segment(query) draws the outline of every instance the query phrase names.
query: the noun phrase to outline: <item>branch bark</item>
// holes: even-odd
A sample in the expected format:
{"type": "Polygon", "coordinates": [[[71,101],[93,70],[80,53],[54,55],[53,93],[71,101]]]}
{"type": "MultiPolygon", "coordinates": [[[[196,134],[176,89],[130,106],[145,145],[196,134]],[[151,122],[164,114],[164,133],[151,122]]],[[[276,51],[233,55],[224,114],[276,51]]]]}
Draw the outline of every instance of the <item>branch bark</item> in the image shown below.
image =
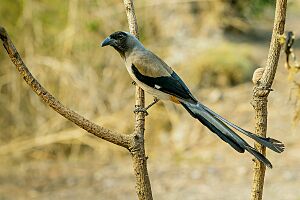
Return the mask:
{"type": "MultiPolygon", "coordinates": [[[[267,107],[268,97],[275,75],[277,68],[279,58],[280,54],[281,45],[279,39],[284,32],[286,13],[287,4],[287,0],[277,0],[276,5],[274,23],[271,42],[269,50],[268,57],[265,69],[260,79],[254,87],[253,91],[253,95],[252,104],[254,108],[255,112],[255,133],[261,136],[266,137],[267,127],[267,107]]],[[[251,196],[251,200],[261,200],[262,198],[264,182],[265,172],[265,167],[262,163],[255,159],[253,170],[254,172],[253,179],[251,196]]],[[[258,143],[255,143],[255,147],[264,155],[266,155],[266,148],[258,143]]]]}
{"type": "MultiPolygon", "coordinates": [[[[139,199],[144,200],[153,200],[150,181],[148,174],[147,165],[147,157],[145,154],[144,140],[145,120],[145,112],[137,112],[135,120],[135,130],[133,134],[134,141],[133,145],[130,149],[131,155],[132,153],[133,166],[136,179],[136,191],[139,199]]],[[[123,0],[127,16],[130,33],[134,35],[138,38],[139,37],[137,21],[134,8],[133,0],[123,0]]],[[[144,91],[140,87],[136,86],[135,107],[145,107],[145,100],[144,91]]]]}
{"type": "MultiPolygon", "coordinates": [[[[134,172],[136,177],[136,191],[140,200],[153,200],[152,195],[150,182],[147,169],[147,158],[145,154],[144,143],[145,117],[145,112],[136,112],[135,127],[134,133],[130,135],[121,134],[100,126],[83,117],[74,111],[68,108],[61,103],[42,86],[29,71],[11,40],[10,40],[9,36],[4,28],[0,26],[0,37],[6,50],[14,65],[15,65],[21,76],[31,88],[47,105],[64,117],[88,132],[100,138],[112,143],[128,149],[132,156],[134,172]]],[[[124,0],[124,3],[128,20],[129,28],[131,33],[138,37],[138,28],[132,0],[124,0]]],[[[140,88],[136,86],[136,98],[135,107],[144,107],[145,102],[144,91],[140,88]]]]}
{"type": "Polygon", "coordinates": [[[22,77],[35,93],[49,106],[54,110],[67,119],[74,123],[78,126],[90,133],[98,137],[107,141],[126,148],[128,149],[130,145],[131,141],[131,137],[128,135],[117,133],[115,132],[100,126],[94,123],[83,117],[74,111],[68,108],[61,103],[42,86],[29,71],[18,52],[14,45],[10,39],[9,36],[4,28],[0,26],[0,37],[7,52],[13,63],[16,67],[22,77]]]}

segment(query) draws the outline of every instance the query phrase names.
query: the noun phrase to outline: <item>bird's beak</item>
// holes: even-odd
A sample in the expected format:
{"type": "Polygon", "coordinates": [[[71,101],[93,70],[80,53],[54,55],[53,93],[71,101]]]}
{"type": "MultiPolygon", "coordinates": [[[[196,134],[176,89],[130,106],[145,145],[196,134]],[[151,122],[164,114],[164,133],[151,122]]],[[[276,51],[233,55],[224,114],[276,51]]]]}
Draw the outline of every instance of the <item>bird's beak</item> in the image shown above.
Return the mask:
{"type": "Polygon", "coordinates": [[[108,37],[101,43],[101,47],[103,47],[111,44],[112,41],[110,37],[108,37]]]}

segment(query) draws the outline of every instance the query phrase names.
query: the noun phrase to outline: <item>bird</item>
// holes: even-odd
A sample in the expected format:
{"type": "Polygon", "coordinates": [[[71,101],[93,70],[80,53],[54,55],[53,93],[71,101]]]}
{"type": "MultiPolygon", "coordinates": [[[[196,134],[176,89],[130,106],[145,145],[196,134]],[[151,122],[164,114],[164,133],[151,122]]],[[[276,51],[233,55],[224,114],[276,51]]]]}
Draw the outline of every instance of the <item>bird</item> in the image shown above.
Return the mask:
{"type": "Polygon", "coordinates": [[[247,151],[268,167],[272,168],[271,162],[263,155],[249,144],[234,131],[238,131],[275,152],[280,153],[284,151],[285,147],[283,143],[275,139],[262,137],[252,133],[238,126],[224,118],[200,102],[191,92],[187,86],[171,67],[168,66],[162,59],[146,48],[144,46],[133,34],[125,31],[116,31],[104,39],[101,44],[101,47],[110,46],[114,48],[120,55],[124,61],[127,71],[135,83],[145,91],[153,96],[155,101],[145,108],[138,108],[134,111],[140,112],[144,112],[160,100],[168,100],[174,103],[182,105],[188,112],[190,115],[198,120],[212,132],[216,134],[219,138],[228,144],[239,153],[243,153],[247,151]]]}

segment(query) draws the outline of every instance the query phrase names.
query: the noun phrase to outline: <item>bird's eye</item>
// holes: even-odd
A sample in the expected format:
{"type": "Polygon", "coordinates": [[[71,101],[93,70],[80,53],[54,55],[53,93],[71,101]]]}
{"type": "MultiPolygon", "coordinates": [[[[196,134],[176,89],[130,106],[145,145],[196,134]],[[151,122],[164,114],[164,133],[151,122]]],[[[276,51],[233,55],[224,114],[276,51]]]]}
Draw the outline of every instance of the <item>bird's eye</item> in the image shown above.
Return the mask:
{"type": "Polygon", "coordinates": [[[125,37],[126,39],[126,35],[123,33],[115,33],[111,35],[111,39],[112,38],[116,40],[124,40],[125,37]]]}
{"type": "Polygon", "coordinates": [[[121,34],[117,36],[117,39],[123,39],[125,37],[121,34]]]}

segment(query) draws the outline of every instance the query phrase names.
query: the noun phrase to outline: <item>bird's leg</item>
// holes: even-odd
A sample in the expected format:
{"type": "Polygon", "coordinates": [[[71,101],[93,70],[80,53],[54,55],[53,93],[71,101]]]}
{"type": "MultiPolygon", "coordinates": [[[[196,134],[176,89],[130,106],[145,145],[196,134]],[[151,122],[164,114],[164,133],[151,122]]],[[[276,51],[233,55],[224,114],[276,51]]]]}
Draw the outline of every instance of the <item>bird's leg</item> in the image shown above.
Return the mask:
{"type": "Polygon", "coordinates": [[[160,100],[158,98],[154,97],[153,102],[144,108],[146,110],[147,110],[158,102],[160,100]]]}
{"type": "Polygon", "coordinates": [[[135,108],[134,113],[140,112],[144,112],[147,117],[148,113],[147,110],[158,102],[160,100],[157,98],[155,96],[153,102],[144,108],[139,107],[135,108]]]}

